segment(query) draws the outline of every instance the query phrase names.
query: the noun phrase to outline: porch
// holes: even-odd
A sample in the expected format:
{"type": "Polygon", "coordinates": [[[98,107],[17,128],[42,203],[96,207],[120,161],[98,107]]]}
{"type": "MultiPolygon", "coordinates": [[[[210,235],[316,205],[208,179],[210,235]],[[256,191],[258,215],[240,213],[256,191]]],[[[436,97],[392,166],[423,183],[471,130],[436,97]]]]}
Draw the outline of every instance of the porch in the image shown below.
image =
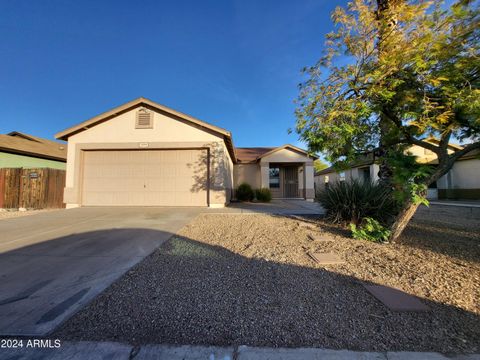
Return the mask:
{"type": "Polygon", "coordinates": [[[269,188],[272,194],[272,198],[277,199],[304,199],[313,202],[314,196],[313,182],[309,180],[313,179],[313,166],[308,163],[287,163],[265,162],[260,164],[261,178],[261,187],[265,188],[269,188]]]}

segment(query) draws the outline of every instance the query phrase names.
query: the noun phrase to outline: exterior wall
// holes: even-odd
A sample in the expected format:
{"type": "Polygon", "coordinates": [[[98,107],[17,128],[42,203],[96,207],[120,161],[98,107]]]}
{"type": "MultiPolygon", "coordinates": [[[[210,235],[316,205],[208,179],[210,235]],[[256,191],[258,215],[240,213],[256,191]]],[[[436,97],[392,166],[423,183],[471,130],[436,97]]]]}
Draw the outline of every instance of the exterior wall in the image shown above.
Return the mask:
{"type": "MultiPolygon", "coordinates": [[[[440,199],[480,199],[480,159],[469,159],[457,161],[449,172],[437,181],[437,186],[438,192],[433,189],[429,189],[428,198],[433,199],[439,198],[440,199]]],[[[316,189],[323,189],[325,186],[325,177],[328,176],[330,183],[335,182],[340,180],[340,175],[336,172],[325,174],[315,176],[315,185],[316,189]]],[[[370,176],[374,181],[378,181],[378,165],[373,163],[370,167],[370,176]]],[[[345,176],[346,180],[359,177],[357,169],[350,169],[345,171],[345,176]]]]}
{"type": "MultiPolygon", "coordinates": [[[[416,145],[412,146],[406,150],[406,152],[417,157],[417,161],[420,163],[428,163],[437,161],[437,155],[433,152],[432,151],[416,145]]],[[[449,154],[453,153],[453,150],[449,148],[447,151],[449,154]]]]}
{"type": "MultiPolygon", "coordinates": [[[[316,191],[323,190],[325,187],[325,180],[328,176],[328,183],[332,183],[340,181],[341,177],[339,172],[332,172],[315,176],[315,187],[316,191]]],[[[350,181],[354,179],[362,179],[362,174],[361,176],[360,168],[353,168],[354,169],[347,169],[343,172],[345,175],[345,181],[350,181]]],[[[378,181],[378,172],[379,168],[377,164],[369,165],[370,178],[374,181],[378,181]]],[[[361,168],[365,168],[367,166],[362,166],[361,168]]]]}
{"type": "Polygon", "coordinates": [[[38,158],[17,154],[13,154],[4,152],[0,152],[0,168],[50,168],[64,170],[66,169],[66,163],[64,162],[38,158]]]}
{"type": "Polygon", "coordinates": [[[241,183],[245,182],[252,186],[252,188],[261,188],[261,183],[260,164],[235,164],[234,167],[234,188],[237,188],[241,183]]]}
{"type": "Polygon", "coordinates": [[[470,159],[468,160],[463,160],[457,161],[449,172],[437,181],[438,195],[439,199],[480,199],[480,159],[470,159]]]}
{"type": "Polygon", "coordinates": [[[233,180],[233,164],[222,138],[214,134],[195,127],[181,121],[152,110],[153,114],[153,129],[135,129],[136,112],[139,108],[135,108],[118,116],[72,136],[68,140],[67,170],[65,194],[65,201],[68,207],[80,206],[82,149],[151,149],[174,148],[210,148],[210,176],[210,205],[214,207],[223,206],[229,202],[233,180]]]}

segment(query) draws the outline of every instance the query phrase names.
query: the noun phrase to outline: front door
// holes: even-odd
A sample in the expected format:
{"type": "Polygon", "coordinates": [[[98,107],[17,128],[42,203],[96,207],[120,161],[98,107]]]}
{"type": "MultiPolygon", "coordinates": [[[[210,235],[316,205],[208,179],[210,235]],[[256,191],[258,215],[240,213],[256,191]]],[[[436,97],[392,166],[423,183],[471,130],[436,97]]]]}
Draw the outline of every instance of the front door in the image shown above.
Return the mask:
{"type": "Polygon", "coordinates": [[[284,191],[283,197],[288,198],[295,198],[299,197],[298,186],[298,168],[295,166],[289,166],[287,167],[283,167],[283,193],[284,191]]]}

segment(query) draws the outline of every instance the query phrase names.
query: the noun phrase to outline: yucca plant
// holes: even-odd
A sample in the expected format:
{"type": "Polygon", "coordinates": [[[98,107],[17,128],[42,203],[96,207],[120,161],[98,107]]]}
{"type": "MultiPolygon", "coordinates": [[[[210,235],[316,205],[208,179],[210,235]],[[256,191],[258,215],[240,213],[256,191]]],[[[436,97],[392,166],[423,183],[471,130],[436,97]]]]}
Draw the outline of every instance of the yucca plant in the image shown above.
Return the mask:
{"type": "Polygon", "coordinates": [[[395,198],[391,189],[376,182],[360,180],[354,179],[355,180],[336,182],[332,183],[327,187],[317,193],[317,198],[326,211],[326,217],[330,220],[337,223],[339,222],[352,223],[357,225],[361,223],[364,218],[371,217],[383,223],[388,223],[396,215],[399,205],[395,198]]]}

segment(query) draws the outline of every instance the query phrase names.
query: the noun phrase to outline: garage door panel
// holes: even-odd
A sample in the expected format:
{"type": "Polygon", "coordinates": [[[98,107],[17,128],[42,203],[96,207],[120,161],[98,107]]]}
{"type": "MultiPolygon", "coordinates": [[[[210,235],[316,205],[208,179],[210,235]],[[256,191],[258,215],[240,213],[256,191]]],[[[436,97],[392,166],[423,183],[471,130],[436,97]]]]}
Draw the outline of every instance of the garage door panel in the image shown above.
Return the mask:
{"type": "Polygon", "coordinates": [[[88,151],[84,152],[83,188],[82,205],[100,205],[169,206],[207,206],[206,176],[207,172],[206,160],[207,150],[130,150],[128,151],[88,151]],[[205,184],[198,184],[199,180],[198,174],[202,174],[201,178],[205,180],[205,184]]]}

